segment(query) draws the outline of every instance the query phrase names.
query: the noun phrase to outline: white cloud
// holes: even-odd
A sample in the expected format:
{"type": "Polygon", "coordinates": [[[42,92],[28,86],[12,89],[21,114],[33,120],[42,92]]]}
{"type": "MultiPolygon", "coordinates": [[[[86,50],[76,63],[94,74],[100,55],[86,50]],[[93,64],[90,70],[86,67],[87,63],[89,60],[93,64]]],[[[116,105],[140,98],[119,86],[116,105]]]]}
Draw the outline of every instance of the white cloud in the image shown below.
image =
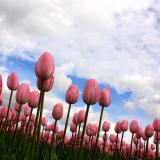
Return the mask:
{"type": "Polygon", "coordinates": [[[100,82],[108,83],[111,86],[116,89],[118,93],[122,93],[126,91],[132,91],[132,96],[131,100],[126,102],[125,106],[129,108],[134,108],[139,107],[149,114],[156,115],[160,115],[158,107],[158,101],[154,97],[160,95],[159,75],[160,75],[159,59],[160,55],[160,34],[158,17],[159,15],[160,2],[155,0],[115,0],[111,1],[107,0],[93,0],[92,2],[83,0],[71,0],[67,1],[63,0],[59,1],[55,0],[37,1],[29,1],[23,0],[18,3],[8,0],[2,0],[0,3],[0,24],[1,28],[0,33],[0,46],[1,54],[4,59],[9,56],[17,56],[27,60],[35,60],[45,49],[53,52],[57,67],[55,75],[55,88],[63,92],[73,82],[67,75],[73,75],[86,78],[94,77],[100,82]]]}

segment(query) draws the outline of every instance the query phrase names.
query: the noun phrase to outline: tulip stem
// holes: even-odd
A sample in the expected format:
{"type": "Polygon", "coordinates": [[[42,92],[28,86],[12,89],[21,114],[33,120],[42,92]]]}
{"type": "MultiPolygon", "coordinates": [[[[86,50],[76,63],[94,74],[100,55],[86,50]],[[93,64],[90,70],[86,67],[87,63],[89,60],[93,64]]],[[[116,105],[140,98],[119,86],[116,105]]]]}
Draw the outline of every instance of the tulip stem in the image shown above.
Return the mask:
{"type": "Polygon", "coordinates": [[[147,140],[146,149],[145,160],[147,160],[148,156],[148,149],[149,137],[147,140]]]}
{"type": "Polygon", "coordinates": [[[55,131],[56,131],[57,120],[55,120],[53,132],[52,136],[51,145],[50,152],[50,156],[49,160],[53,159],[52,158],[51,154],[52,156],[52,153],[53,143],[55,131]]]}
{"type": "Polygon", "coordinates": [[[70,113],[71,105],[70,103],[69,106],[66,120],[64,132],[62,142],[62,148],[63,148],[65,137],[68,123],[70,113]]]}
{"type": "Polygon", "coordinates": [[[124,135],[124,131],[123,130],[122,134],[120,146],[120,153],[121,155],[122,145],[124,135]]]}
{"type": "Polygon", "coordinates": [[[41,106],[41,101],[43,93],[43,90],[42,92],[41,90],[38,104],[37,115],[36,113],[36,118],[34,126],[33,137],[32,136],[33,141],[32,139],[31,150],[31,160],[35,159],[34,158],[33,155],[34,157],[33,151],[34,153],[34,148],[33,147],[35,144],[36,138],[37,126],[39,115],[40,110],[41,106]]]}
{"type": "Polygon", "coordinates": [[[139,140],[139,154],[138,154],[140,158],[141,152],[141,137],[139,140]]]}
{"type": "Polygon", "coordinates": [[[88,103],[87,105],[85,117],[84,123],[83,127],[81,140],[80,145],[80,153],[79,158],[81,158],[82,151],[83,145],[83,143],[85,132],[87,121],[89,109],[90,105],[88,103]]]}
{"type": "Polygon", "coordinates": [[[81,124],[80,122],[78,129],[78,133],[76,141],[76,145],[77,147],[77,143],[79,145],[78,143],[79,139],[80,130],[81,126],[81,124]]]}
{"type": "Polygon", "coordinates": [[[13,93],[13,90],[11,90],[10,95],[8,106],[7,113],[5,121],[5,131],[6,131],[8,123],[8,119],[9,111],[11,104],[12,97],[13,93]]]}
{"type": "Polygon", "coordinates": [[[132,146],[133,138],[134,134],[132,134],[131,142],[130,149],[130,160],[131,158],[132,150],[132,146]]]}
{"type": "Polygon", "coordinates": [[[40,115],[38,124],[38,128],[37,139],[37,157],[38,159],[39,152],[40,138],[41,122],[43,111],[44,98],[45,92],[43,92],[42,95],[42,100],[40,110],[40,115]]]}
{"type": "Polygon", "coordinates": [[[97,147],[99,136],[101,126],[102,118],[104,109],[103,105],[102,107],[100,117],[99,123],[98,132],[97,134],[95,147],[97,147]]]}
{"type": "Polygon", "coordinates": [[[19,118],[20,116],[21,107],[22,105],[20,103],[18,114],[17,116],[16,127],[14,131],[14,134],[13,135],[15,136],[17,131],[19,118]]]}
{"type": "Polygon", "coordinates": [[[158,151],[159,153],[158,148],[158,133],[157,131],[156,141],[157,139],[156,144],[156,160],[158,157],[158,151]]]}
{"type": "MultiPolygon", "coordinates": [[[[33,110],[33,108],[31,108],[31,113],[30,111],[29,119],[27,125],[25,129],[25,134],[27,134],[28,128],[30,123],[31,117],[33,110]]],[[[26,135],[26,137],[27,137],[27,136],[26,135]]]]}

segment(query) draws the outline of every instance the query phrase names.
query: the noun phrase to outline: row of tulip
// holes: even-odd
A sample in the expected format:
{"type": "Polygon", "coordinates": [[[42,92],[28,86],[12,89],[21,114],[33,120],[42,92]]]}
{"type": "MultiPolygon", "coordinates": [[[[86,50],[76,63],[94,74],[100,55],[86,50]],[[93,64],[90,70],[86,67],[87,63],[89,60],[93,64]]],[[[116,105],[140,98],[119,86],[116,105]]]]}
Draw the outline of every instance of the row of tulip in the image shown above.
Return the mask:
{"type": "Polygon", "coordinates": [[[60,129],[59,124],[63,116],[63,103],[58,103],[54,106],[51,114],[54,120],[53,124],[48,124],[47,118],[43,116],[43,110],[45,94],[52,89],[54,82],[54,72],[55,68],[54,64],[54,60],[51,54],[46,52],[40,56],[35,66],[35,73],[37,77],[37,87],[39,91],[30,91],[30,86],[26,83],[20,83],[16,72],[11,73],[8,77],[7,81],[7,85],[10,92],[8,106],[3,106],[3,89],[2,76],[0,76],[0,104],[2,105],[0,109],[0,159],[16,160],[20,159],[31,160],[37,160],[41,159],[48,160],[65,160],[78,159],[76,160],[93,159],[112,159],[116,160],[133,159],[149,160],[158,159],[159,153],[160,127],[160,119],[155,119],[152,125],[147,125],[144,130],[141,128],[136,120],[131,121],[130,125],[128,124],[128,120],[118,121],[115,126],[115,134],[108,134],[110,127],[110,123],[107,121],[102,122],[104,108],[109,106],[111,102],[111,96],[110,91],[107,87],[101,90],[100,89],[95,79],[89,79],[86,84],[82,96],[83,100],[86,105],[86,110],[80,110],[79,112],[75,113],[72,119],[72,123],[70,126],[71,136],[68,136],[67,131],[70,114],[71,106],[77,102],[79,97],[79,90],[77,86],[72,84],[66,91],[66,101],[69,105],[66,119],[64,129],[60,129]],[[101,112],[98,124],[87,122],[90,106],[95,104],[98,102],[101,107],[101,112]],[[128,141],[124,141],[124,133],[129,130],[132,136],[130,143],[128,141]],[[16,102],[12,108],[13,94],[15,90],[16,92],[15,98],[16,102]],[[149,143],[150,137],[153,137],[153,143],[149,143]],[[103,137],[99,136],[103,131],[103,137]]]}

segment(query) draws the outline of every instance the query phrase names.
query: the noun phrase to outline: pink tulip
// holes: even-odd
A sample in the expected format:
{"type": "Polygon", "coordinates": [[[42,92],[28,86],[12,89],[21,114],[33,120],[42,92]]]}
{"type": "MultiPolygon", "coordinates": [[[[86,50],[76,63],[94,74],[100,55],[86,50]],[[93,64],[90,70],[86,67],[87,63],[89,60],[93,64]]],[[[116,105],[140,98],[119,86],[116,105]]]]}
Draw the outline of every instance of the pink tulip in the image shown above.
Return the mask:
{"type": "Polygon", "coordinates": [[[100,92],[99,103],[102,107],[101,109],[100,120],[99,118],[98,132],[96,139],[96,145],[97,147],[99,136],[99,134],[101,126],[102,119],[104,108],[104,107],[108,107],[111,102],[111,98],[110,91],[107,87],[105,88],[100,92]]]}
{"type": "Polygon", "coordinates": [[[8,107],[7,106],[3,106],[1,109],[1,113],[3,114],[1,114],[3,118],[6,118],[8,107]]]}
{"type": "Polygon", "coordinates": [[[78,112],[77,119],[79,123],[83,123],[85,119],[85,113],[87,113],[83,110],[81,110],[78,112]]]}
{"type": "Polygon", "coordinates": [[[39,59],[35,66],[35,72],[37,77],[42,80],[48,80],[54,73],[55,68],[54,64],[54,60],[52,55],[50,53],[46,52],[42,54],[39,59]]]}
{"type": "Polygon", "coordinates": [[[35,122],[36,117],[35,114],[32,114],[31,117],[31,121],[34,122],[35,122]]]}
{"type": "Polygon", "coordinates": [[[20,104],[16,102],[14,106],[15,111],[17,111],[17,113],[20,109],[20,104]]]}
{"type": "Polygon", "coordinates": [[[38,107],[39,97],[39,92],[37,91],[33,91],[29,93],[29,97],[28,104],[31,108],[37,108],[38,107]]]}
{"type": "Polygon", "coordinates": [[[103,89],[100,93],[99,101],[99,105],[103,107],[108,107],[111,102],[111,98],[110,91],[107,87],[103,89]]]}
{"type": "Polygon", "coordinates": [[[19,80],[18,76],[16,72],[12,72],[8,77],[7,81],[7,85],[10,90],[17,90],[17,89],[19,85],[19,80]]]}
{"type": "Polygon", "coordinates": [[[148,138],[152,137],[154,133],[154,130],[152,125],[147,125],[145,129],[145,136],[148,138]]]}
{"type": "Polygon", "coordinates": [[[131,156],[132,151],[132,147],[133,137],[136,132],[137,132],[139,125],[138,127],[138,122],[136,120],[132,120],[134,121],[131,121],[130,126],[130,131],[132,134],[131,142],[130,149],[130,158],[131,156]]]}
{"type": "Polygon", "coordinates": [[[118,121],[116,124],[114,129],[117,134],[121,133],[121,123],[118,121]]]}
{"type": "Polygon", "coordinates": [[[147,137],[146,151],[145,158],[146,160],[148,156],[148,148],[149,138],[153,136],[154,132],[154,129],[152,125],[147,125],[144,132],[146,137],[147,137]]]}
{"type": "Polygon", "coordinates": [[[63,114],[63,105],[60,103],[59,103],[55,105],[52,112],[52,115],[55,120],[60,120],[62,118],[63,114]]]}
{"type": "Polygon", "coordinates": [[[136,136],[138,139],[142,137],[143,136],[143,132],[142,128],[138,127],[136,134],[136,136]]]}
{"type": "Polygon", "coordinates": [[[80,124],[79,123],[78,119],[77,116],[78,118],[78,113],[75,113],[73,117],[73,123],[76,125],[80,124]]]}
{"type": "Polygon", "coordinates": [[[77,128],[77,124],[76,126],[73,122],[70,127],[70,131],[72,132],[76,132],[77,128]]]}
{"type": "Polygon", "coordinates": [[[78,101],[79,93],[78,87],[76,85],[72,85],[67,89],[66,94],[66,102],[70,104],[73,104],[77,102],[78,101]]]}
{"type": "Polygon", "coordinates": [[[26,106],[24,108],[24,114],[27,118],[29,116],[31,111],[30,107],[26,106]]]}
{"type": "Polygon", "coordinates": [[[154,150],[155,150],[155,145],[153,144],[151,144],[151,149],[154,150]]]}
{"type": "Polygon", "coordinates": [[[116,136],[114,134],[110,134],[109,139],[111,140],[109,141],[113,143],[116,142],[116,136]]]}
{"type": "Polygon", "coordinates": [[[104,132],[108,132],[110,128],[110,123],[108,121],[104,121],[102,127],[102,128],[104,132]]]}
{"type": "Polygon", "coordinates": [[[160,132],[160,119],[156,118],[155,117],[153,124],[154,129],[156,132],[160,132]]]}
{"type": "Polygon", "coordinates": [[[130,131],[133,135],[134,134],[137,132],[138,126],[138,122],[135,120],[133,120],[130,124],[130,131]]]}
{"type": "Polygon", "coordinates": [[[54,81],[54,77],[52,75],[48,80],[42,81],[41,79],[37,79],[37,86],[40,91],[48,92],[49,91],[53,88],[54,81]]]}
{"type": "Polygon", "coordinates": [[[128,120],[123,120],[122,122],[121,120],[120,126],[122,131],[125,132],[128,130],[128,120]]]}
{"type": "Polygon", "coordinates": [[[42,125],[45,126],[47,125],[47,118],[45,117],[44,116],[41,120],[42,125]]]}
{"type": "Polygon", "coordinates": [[[100,90],[98,85],[95,79],[91,79],[89,80],[88,80],[84,89],[83,94],[83,101],[87,104],[92,105],[96,103],[97,103],[98,99],[99,101],[99,96],[100,90]]]}
{"type": "Polygon", "coordinates": [[[23,104],[27,103],[29,99],[29,95],[30,89],[28,84],[27,83],[23,83],[19,85],[17,89],[16,96],[16,100],[19,104],[23,104]]]}

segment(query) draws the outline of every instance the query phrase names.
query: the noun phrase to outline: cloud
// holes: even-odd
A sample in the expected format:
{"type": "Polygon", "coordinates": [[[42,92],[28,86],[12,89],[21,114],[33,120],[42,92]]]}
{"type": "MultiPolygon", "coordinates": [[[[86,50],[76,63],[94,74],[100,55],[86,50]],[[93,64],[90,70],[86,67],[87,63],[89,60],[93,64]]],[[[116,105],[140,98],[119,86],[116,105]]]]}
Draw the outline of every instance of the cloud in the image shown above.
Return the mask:
{"type": "MultiPolygon", "coordinates": [[[[115,89],[120,94],[130,90],[132,93],[131,99],[124,102],[124,107],[135,109],[139,108],[151,115],[160,115],[158,107],[158,101],[155,97],[159,96],[160,90],[159,79],[160,71],[159,62],[160,54],[160,45],[159,14],[160,5],[159,1],[153,0],[115,0],[111,1],[107,0],[94,0],[91,2],[83,0],[79,0],[75,1],[71,0],[67,1],[47,0],[42,2],[37,0],[33,1],[27,1],[23,0],[16,4],[12,1],[8,0],[2,0],[0,3],[0,24],[1,28],[0,33],[0,53],[2,58],[6,60],[8,56],[15,56],[30,61],[35,61],[42,52],[46,50],[51,51],[54,55],[56,64],[55,83],[56,90],[63,91],[73,82],[68,75],[74,75],[78,77],[89,78],[96,78],[99,83],[106,83],[115,89]]],[[[58,96],[56,100],[61,100],[58,96]]]]}

